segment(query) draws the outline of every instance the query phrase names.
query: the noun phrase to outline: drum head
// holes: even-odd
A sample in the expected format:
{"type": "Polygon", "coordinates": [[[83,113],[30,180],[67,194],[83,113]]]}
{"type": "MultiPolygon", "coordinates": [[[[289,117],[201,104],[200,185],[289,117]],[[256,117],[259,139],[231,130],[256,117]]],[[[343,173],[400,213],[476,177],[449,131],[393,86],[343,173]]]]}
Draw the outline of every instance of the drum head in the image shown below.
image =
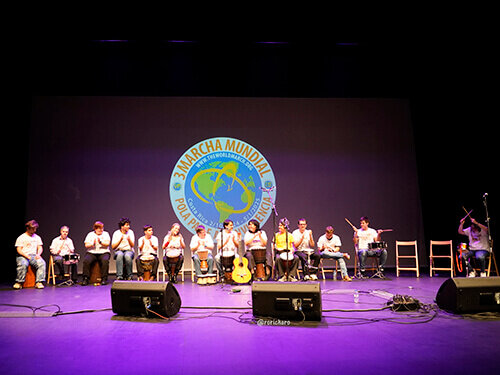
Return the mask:
{"type": "Polygon", "coordinates": [[[168,258],[169,257],[173,257],[171,258],[179,257],[181,254],[181,250],[179,249],[169,249],[166,254],[168,258]]]}
{"type": "Polygon", "coordinates": [[[291,252],[282,252],[280,255],[280,257],[281,259],[286,261],[287,260],[293,260],[293,253],[291,252]]]}
{"type": "Polygon", "coordinates": [[[233,257],[235,254],[235,252],[231,250],[224,250],[222,253],[222,257],[233,257]]]}

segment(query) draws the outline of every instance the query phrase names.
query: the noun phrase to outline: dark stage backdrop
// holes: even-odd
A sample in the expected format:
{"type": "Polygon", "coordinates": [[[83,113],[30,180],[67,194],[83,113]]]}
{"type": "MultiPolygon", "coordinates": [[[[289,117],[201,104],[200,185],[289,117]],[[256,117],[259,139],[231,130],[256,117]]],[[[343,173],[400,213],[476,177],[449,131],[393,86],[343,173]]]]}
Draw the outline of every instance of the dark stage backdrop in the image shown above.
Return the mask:
{"type": "MultiPolygon", "coordinates": [[[[279,217],[287,217],[295,230],[298,218],[305,217],[317,240],[327,225],[333,225],[343,244],[344,250],[353,254],[352,231],[344,217],[358,226],[360,216],[368,216],[374,229],[395,229],[382,237],[389,243],[388,267],[395,264],[395,240],[418,240],[422,250],[424,240],[412,128],[408,101],[398,99],[223,98],[214,97],[34,97],[29,148],[30,152],[27,197],[27,219],[34,218],[40,223],[39,233],[44,241],[46,259],[51,240],[57,235],[61,225],[69,225],[71,237],[80,253],[84,254],[83,241],[96,219],[105,223],[105,229],[112,235],[121,217],[130,217],[136,238],[141,237],[143,224],[153,224],[157,238],[161,241],[173,222],[179,221],[170,203],[169,184],[174,166],[185,151],[202,140],[214,137],[230,137],[238,139],[256,148],[270,162],[276,181],[276,204],[279,217]]],[[[270,217],[264,227],[269,236],[273,228],[270,217]]],[[[183,235],[190,240],[191,232],[182,227],[183,235]]],[[[426,264],[425,253],[421,250],[421,261],[426,264]]]]}

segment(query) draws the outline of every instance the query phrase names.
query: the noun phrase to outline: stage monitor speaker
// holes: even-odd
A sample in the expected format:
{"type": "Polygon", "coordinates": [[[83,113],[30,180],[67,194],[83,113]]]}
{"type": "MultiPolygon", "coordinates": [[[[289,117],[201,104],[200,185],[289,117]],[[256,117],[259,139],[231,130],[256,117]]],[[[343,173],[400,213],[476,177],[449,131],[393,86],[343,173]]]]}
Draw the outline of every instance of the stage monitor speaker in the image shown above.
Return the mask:
{"type": "MultiPolygon", "coordinates": [[[[114,281],[111,290],[112,310],[116,315],[149,316],[148,309],[157,313],[165,317],[170,317],[178,313],[181,306],[181,300],[178,292],[172,283],[158,282],[119,281],[118,281],[114,281]]],[[[157,317],[154,313],[150,317],[157,317]]]]}
{"type": "Polygon", "coordinates": [[[449,278],[442,284],[437,293],[436,300],[437,305],[442,309],[450,312],[459,313],[492,312],[500,311],[500,277],[490,277],[486,278],[449,278]]]}
{"type": "Polygon", "coordinates": [[[310,283],[299,283],[263,282],[254,282],[252,285],[252,301],[253,315],[257,317],[269,317],[290,320],[308,320],[321,321],[322,313],[320,284],[312,282],[310,283]]]}

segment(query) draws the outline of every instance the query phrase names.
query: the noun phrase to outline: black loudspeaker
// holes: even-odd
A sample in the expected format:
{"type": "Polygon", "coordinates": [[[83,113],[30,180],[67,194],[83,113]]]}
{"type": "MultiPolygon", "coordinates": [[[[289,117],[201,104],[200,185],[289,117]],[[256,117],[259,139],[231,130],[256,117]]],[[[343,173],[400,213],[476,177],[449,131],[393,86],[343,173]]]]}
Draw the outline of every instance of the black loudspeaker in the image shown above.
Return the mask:
{"type": "Polygon", "coordinates": [[[322,316],[321,297],[320,283],[299,283],[261,282],[254,282],[252,285],[252,301],[253,315],[257,317],[269,317],[290,320],[309,320],[320,321],[322,316]]]}
{"type": "MultiPolygon", "coordinates": [[[[164,317],[170,317],[178,313],[181,306],[181,300],[178,292],[172,283],[158,282],[117,281],[115,281],[112,286],[111,290],[112,310],[116,315],[149,316],[148,310],[153,311],[164,317]]],[[[150,314],[154,317],[159,317],[154,314],[150,314]]]]}
{"type": "Polygon", "coordinates": [[[500,311],[500,277],[490,277],[486,278],[451,278],[446,280],[439,289],[436,296],[436,302],[439,307],[444,310],[455,313],[492,312],[500,311]]]}

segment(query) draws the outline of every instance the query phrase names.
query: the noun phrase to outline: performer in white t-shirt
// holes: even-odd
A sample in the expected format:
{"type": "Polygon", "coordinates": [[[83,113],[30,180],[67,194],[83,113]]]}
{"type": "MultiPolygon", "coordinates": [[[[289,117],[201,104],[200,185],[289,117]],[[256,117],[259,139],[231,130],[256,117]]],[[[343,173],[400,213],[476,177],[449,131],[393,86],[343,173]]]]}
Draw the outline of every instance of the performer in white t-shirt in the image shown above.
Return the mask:
{"type": "Polygon", "coordinates": [[[207,256],[206,260],[207,262],[207,269],[206,274],[213,274],[213,269],[214,259],[212,253],[214,247],[214,243],[211,236],[206,232],[206,228],[202,225],[198,225],[196,229],[196,234],[192,238],[190,242],[190,246],[192,254],[193,265],[195,269],[195,274],[199,277],[203,275],[201,268],[201,261],[197,251],[202,251],[206,252],[207,256]]]}
{"type": "Polygon", "coordinates": [[[25,282],[26,274],[30,264],[36,271],[35,287],[39,289],[44,288],[43,282],[45,281],[46,264],[41,255],[43,251],[42,242],[41,238],[36,233],[39,226],[35,220],[30,220],[25,225],[26,231],[16,239],[15,245],[17,252],[16,262],[17,266],[16,270],[17,272],[16,281],[12,288],[17,289],[22,289],[22,284],[25,282]]]}
{"type": "MultiPolygon", "coordinates": [[[[256,268],[256,263],[251,249],[266,249],[267,243],[267,237],[266,232],[260,229],[260,224],[257,220],[253,219],[248,222],[248,231],[245,233],[244,238],[245,249],[246,251],[244,255],[248,260],[248,266],[253,276],[255,276],[256,268]]],[[[264,263],[264,269],[265,267],[265,261],[264,263]]],[[[264,250],[261,251],[264,253],[264,250]]]]}
{"type": "Polygon", "coordinates": [[[130,228],[131,221],[127,218],[122,218],[118,224],[119,229],[114,232],[112,238],[111,245],[114,252],[114,258],[116,261],[116,280],[132,280],[132,267],[135,254],[134,250],[135,238],[135,234],[130,228]]]}
{"type": "Polygon", "coordinates": [[[467,216],[462,218],[458,229],[458,233],[469,237],[469,250],[461,253],[461,258],[465,264],[468,277],[476,277],[475,272],[470,262],[470,257],[475,257],[479,264],[481,277],[486,277],[486,258],[491,250],[489,243],[488,228],[470,217],[471,222],[471,226],[467,228],[463,228],[467,216]]]}
{"type": "Polygon", "coordinates": [[[85,248],[88,250],[84,257],[83,264],[83,277],[82,286],[88,285],[90,278],[90,271],[91,265],[95,262],[99,262],[101,270],[101,285],[106,285],[108,276],[110,253],[109,247],[111,240],[109,233],[104,230],[104,225],[101,221],[96,221],[93,226],[93,231],[88,233],[84,241],[85,248]]]}
{"type": "Polygon", "coordinates": [[[318,241],[317,246],[322,258],[331,259],[336,260],[339,264],[341,271],[342,279],[345,281],[352,281],[352,279],[348,276],[346,264],[344,258],[350,259],[350,255],[347,253],[343,253],[339,250],[342,245],[341,240],[339,236],[334,234],[334,228],[331,226],[327,226],[325,230],[325,234],[320,237],[318,241]]]}
{"type": "Polygon", "coordinates": [[[233,259],[239,257],[238,251],[239,243],[241,240],[241,235],[233,230],[234,225],[232,220],[227,219],[223,223],[223,230],[218,233],[216,237],[217,249],[217,253],[215,259],[216,266],[219,272],[219,275],[224,275],[223,264],[222,265],[221,252],[223,257],[234,257],[233,259]]]}
{"type": "Polygon", "coordinates": [[[144,276],[145,266],[150,272],[150,276],[149,281],[154,281],[156,277],[158,269],[159,263],[157,252],[158,251],[159,241],[157,237],[153,235],[153,227],[150,225],[145,225],[143,228],[144,236],[140,237],[138,241],[138,256],[136,260],[137,271],[138,281],[144,281],[144,276]]]}
{"type": "Polygon", "coordinates": [[[292,234],[294,241],[294,245],[296,250],[295,254],[299,257],[304,275],[304,280],[318,280],[317,275],[318,267],[322,256],[316,251],[314,251],[315,247],[312,230],[307,230],[307,223],[306,219],[302,218],[298,220],[298,229],[294,230],[292,234]]]}
{"type": "Polygon", "coordinates": [[[185,243],[182,235],[180,232],[180,223],[174,223],[171,228],[171,229],[164,238],[162,247],[164,251],[163,263],[168,275],[171,282],[176,283],[178,275],[182,267],[184,259],[183,252],[185,248],[185,243]],[[175,264],[173,272],[172,271],[172,264],[175,264]]]}
{"type": "Polygon", "coordinates": [[[383,230],[375,230],[369,227],[369,218],[365,216],[360,218],[360,229],[355,229],[353,240],[357,251],[357,255],[359,260],[360,272],[358,276],[362,278],[365,277],[366,258],[375,256],[379,257],[379,268],[378,272],[383,275],[384,268],[387,258],[387,251],[385,248],[375,249],[369,249],[369,243],[380,242],[380,235],[383,230]]]}
{"type": "MultiPolygon", "coordinates": [[[[54,263],[58,271],[59,277],[64,277],[64,263],[63,265],[64,256],[74,254],[75,248],[72,240],[68,237],[69,231],[69,227],[63,225],[60,229],[60,235],[53,239],[50,247],[50,251],[53,258],[54,263]]],[[[77,262],[70,264],[70,277],[73,282],[77,282],[77,262]]]]}

